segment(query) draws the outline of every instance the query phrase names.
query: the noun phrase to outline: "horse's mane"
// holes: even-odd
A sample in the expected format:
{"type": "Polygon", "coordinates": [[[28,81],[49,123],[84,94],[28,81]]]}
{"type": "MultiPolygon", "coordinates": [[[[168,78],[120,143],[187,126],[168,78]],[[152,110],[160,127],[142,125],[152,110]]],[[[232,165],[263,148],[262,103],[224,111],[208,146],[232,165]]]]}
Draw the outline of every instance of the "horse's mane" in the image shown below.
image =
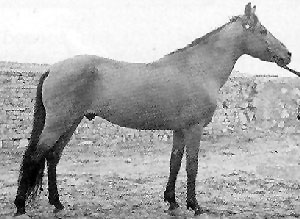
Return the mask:
{"type": "Polygon", "coordinates": [[[195,46],[203,42],[206,42],[209,37],[221,31],[224,27],[233,22],[234,22],[240,18],[240,16],[233,16],[230,20],[230,21],[219,27],[208,33],[201,37],[196,39],[186,46],[182,48],[176,50],[168,54],[169,55],[171,55],[178,52],[181,52],[187,49],[195,46]]]}

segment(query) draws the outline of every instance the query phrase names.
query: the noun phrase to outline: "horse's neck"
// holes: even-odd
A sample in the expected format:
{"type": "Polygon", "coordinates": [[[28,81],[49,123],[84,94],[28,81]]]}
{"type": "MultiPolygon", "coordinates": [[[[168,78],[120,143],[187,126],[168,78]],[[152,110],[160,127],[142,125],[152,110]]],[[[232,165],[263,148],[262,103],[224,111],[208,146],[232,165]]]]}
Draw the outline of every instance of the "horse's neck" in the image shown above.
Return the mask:
{"type": "Polygon", "coordinates": [[[214,33],[206,39],[193,47],[187,49],[178,53],[179,57],[178,60],[189,60],[184,63],[189,65],[185,66],[188,72],[192,68],[194,72],[191,72],[197,81],[197,75],[199,82],[205,78],[209,79],[213,79],[218,86],[222,87],[227,80],[235,64],[239,57],[243,54],[242,45],[242,29],[241,25],[236,22],[231,22],[224,27],[218,32],[214,33]]]}

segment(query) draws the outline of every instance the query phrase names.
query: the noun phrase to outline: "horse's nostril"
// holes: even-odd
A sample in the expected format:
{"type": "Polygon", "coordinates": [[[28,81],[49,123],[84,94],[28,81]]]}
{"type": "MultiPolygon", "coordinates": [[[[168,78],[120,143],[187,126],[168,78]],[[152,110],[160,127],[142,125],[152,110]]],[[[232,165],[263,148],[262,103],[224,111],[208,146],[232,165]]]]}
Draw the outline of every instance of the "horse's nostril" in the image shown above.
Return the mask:
{"type": "Polygon", "coordinates": [[[291,52],[286,53],[289,54],[287,55],[291,57],[292,55],[292,53],[291,52]]]}

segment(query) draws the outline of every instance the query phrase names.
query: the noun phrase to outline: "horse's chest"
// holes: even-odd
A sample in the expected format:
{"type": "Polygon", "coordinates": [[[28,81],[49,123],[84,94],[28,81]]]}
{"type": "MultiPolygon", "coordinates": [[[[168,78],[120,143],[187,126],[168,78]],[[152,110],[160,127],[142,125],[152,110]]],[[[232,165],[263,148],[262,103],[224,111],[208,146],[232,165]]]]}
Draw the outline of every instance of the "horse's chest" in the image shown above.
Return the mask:
{"type": "Polygon", "coordinates": [[[185,107],[190,109],[191,113],[194,114],[200,115],[202,114],[206,114],[210,112],[215,110],[217,102],[215,98],[211,98],[210,96],[206,95],[202,95],[200,94],[199,96],[193,97],[190,99],[188,99],[188,100],[185,107]]]}
{"type": "Polygon", "coordinates": [[[184,102],[184,104],[182,107],[181,113],[181,117],[184,121],[184,123],[195,123],[195,124],[200,122],[209,123],[216,109],[217,105],[217,97],[218,93],[217,90],[211,90],[207,91],[206,89],[200,89],[196,92],[193,92],[188,96],[184,102]]]}

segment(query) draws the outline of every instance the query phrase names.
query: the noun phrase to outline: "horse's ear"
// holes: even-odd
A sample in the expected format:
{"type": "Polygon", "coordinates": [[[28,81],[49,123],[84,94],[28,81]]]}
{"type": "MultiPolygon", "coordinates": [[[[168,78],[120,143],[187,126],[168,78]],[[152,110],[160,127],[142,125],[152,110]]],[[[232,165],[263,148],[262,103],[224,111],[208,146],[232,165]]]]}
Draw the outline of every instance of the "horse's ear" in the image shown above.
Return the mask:
{"type": "Polygon", "coordinates": [[[255,16],[256,6],[254,6],[252,10],[252,15],[253,23],[254,27],[258,22],[258,19],[256,15],[255,16]]]}
{"type": "Polygon", "coordinates": [[[253,27],[256,26],[256,25],[258,21],[258,19],[256,15],[255,14],[256,8],[255,4],[252,9],[250,1],[245,7],[245,15],[248,20],[246,23],[251,26],[253,27]]]}
{"type": "Polygon", "coordinates": [[[245,15],[249,18],[250,18],[252,10],[250,1],[245,7],[245,15]]]}
{"type": "Polygon", "coordinates": [[[255,14],[256,10],[256,6],[254,5],[251,11],[252,14],[255,14]]]}

